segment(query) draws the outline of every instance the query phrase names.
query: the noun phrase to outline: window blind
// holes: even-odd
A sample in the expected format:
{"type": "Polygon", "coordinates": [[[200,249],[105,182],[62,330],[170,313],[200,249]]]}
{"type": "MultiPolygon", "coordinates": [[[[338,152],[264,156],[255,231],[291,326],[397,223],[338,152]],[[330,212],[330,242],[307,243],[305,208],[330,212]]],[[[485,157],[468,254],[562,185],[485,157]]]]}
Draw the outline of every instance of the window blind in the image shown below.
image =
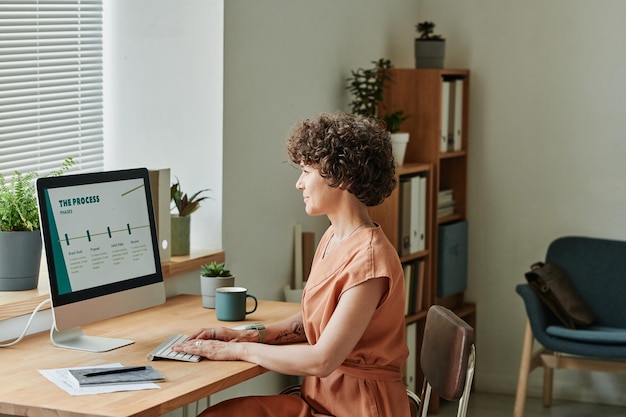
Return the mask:
{"type": "Polygon", "coordinates": [[[94,171],[103,169],[103,69],[102,0],[0,0],[0,172],[8,178],[15,169],[22,172],[35,171],[45,174],[60,167],[63,160],[70,155],[75,160],[75,170],[94,171]]]}

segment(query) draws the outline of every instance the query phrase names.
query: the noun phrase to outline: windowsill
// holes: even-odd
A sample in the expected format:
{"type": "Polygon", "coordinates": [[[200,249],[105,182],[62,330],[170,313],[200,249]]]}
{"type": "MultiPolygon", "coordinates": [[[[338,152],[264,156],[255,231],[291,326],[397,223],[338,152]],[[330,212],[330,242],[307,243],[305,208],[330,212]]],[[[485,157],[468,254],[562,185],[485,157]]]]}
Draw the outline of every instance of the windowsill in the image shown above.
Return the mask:
{"type": "MultiPolygon", "coordinates": [[[[0,291],[0,320],[8,319],[32,313],[37,305],[49,297],[49,287],[47,266],[43,259],[40,272],[38,288],[26,291],[0,291]]],[[[162,263],[162,273],[164,279],[180,274],[197,270],[199,271],[201,265],[215,261],[218,262],[224,262],[225,258],[225,253],[221,250],[192,250],[189,255],[172,257],[170,261],[162,263]]],[[[49,303],[41,309],[47,309],[51,307],[49,303]]]]}

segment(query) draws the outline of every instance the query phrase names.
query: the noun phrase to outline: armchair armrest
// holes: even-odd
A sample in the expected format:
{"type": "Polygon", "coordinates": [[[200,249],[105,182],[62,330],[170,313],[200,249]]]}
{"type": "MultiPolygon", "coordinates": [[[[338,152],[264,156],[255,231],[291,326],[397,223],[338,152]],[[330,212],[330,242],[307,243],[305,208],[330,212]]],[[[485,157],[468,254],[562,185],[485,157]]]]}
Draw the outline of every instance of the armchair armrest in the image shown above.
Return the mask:
{"type": "Polygon", "coordinates": [[[553,313],[545,306],[533,291],[528,284],[518,284],[516,287],[516,291],[523,299],[527,315],[534,335],[544,334],[547,327],[551,325],[560,325],[560,323],[553,313]]]}

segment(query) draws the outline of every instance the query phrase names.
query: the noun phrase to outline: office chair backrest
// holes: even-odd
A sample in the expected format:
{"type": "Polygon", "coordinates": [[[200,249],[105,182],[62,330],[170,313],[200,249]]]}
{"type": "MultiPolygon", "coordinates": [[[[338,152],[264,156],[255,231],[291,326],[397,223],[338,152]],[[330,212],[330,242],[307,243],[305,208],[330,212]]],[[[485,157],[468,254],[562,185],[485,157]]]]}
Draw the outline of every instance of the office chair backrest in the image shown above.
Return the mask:
{"type": "Polygon", "coordinates": [[[447,400],[460,400],[458,416],[465,415],[471,382],[473,377],[475,356],[474,349],[475,336],[473,328],[447,308],[433,304],[429,310],[427,315],[421,352],[420,362],[425,378],[424,390],[422,400],[424,411],[423,416],[427,410],[431,389],[441,397],[447,400]]]}

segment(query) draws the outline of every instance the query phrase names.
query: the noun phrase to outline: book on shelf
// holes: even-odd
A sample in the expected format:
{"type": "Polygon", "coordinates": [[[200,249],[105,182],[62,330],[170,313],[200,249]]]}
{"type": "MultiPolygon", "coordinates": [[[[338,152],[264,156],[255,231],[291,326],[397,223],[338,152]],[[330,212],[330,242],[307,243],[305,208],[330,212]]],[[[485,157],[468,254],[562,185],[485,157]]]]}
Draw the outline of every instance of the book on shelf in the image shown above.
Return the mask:
{"type": "Polygon", "coordinates": [[[440,218],[452,215],[453,213],[454,215],[454,206],[447,206],[449,207],[444,207],[438,208],[437,214],[438,218],[440,218]]]}
{"type": "Polygon", "coordinates": [[[426,206],[427,184],[427,178],[424,176],[419,176],[418,179],[419,184],[418,188],[419,190],[418,213],[418,229],[417,246],[416,250],[421,251],[425,249],[426,245],[426,206]]]}
{"type": "Polygon", "coordinates": [[[440,131],[440,152],[444,153],[448,151],[448,147],[451,133],[450,128],[451,113],[450,109],[451,103],[451,92],[453,84],[448,80],[443,80],[442,84],[441,103],[440,114],[441,118],[440,131]]]}
{"type": "Polygon", "coordinates": [[[413,315],[420,311],[423,307],[423,302],[424,272],[424,262],[418,259],[412,261],[406,262],[403,266],[405,285],[405,316],[413,315]]]}
{"type": "Polygon", "coordinates": [[[453,132],[452,151],[460,151],[462,148],[462,133],[463,117],[463,99],[464,79],[455,79],[454,92],[455,96],[454,101],[455,106],[454,115],[454,127],[453,132]]]}
{"type": "Polygon", "coordinates": [[[448,297],[463,292],[467,287],[467,256],[468,222],[465,220],[455,222],[442,225],[439,226],[438,256],[437,263],[437,297],[442,298],[448,297]]]}
{"type": "Polygon", "coordinates": [[[438,205],[441,206],[451,201],[454,202],[453,191],[452,189],[443,189],[438,192],[438,205]]]}
{"type": "Polygon", "coordinates": [[[403,379],[403,381],[407,389],[416,392],[417,382],[416,367],[417,369],[417,358],[419,354],[417,350],[417,323],[414,322],[406,326],[406,341],[409,348],[409,354],[405,364],[403,379]]]}
{"type": "Polygon", "coordinates": [[[409,179],[401,178],[399,190],[400,192],[400,202],[399,206],[400,210],[399,223],[399,240],[398,245],[400,256],[404,256],[410,254],[410,237],[411,231],[410,226],[411,204],[411,183],[409,179]]]}
{"type": "Polygon", "coordinates": [[[405,256],[425,249],[426,235],[426,195],[427,181],[426,177],[418,175],[400,179],[400,197],[399,236],[398,247],[401,256],[405,256]]]}
{"type": "Polygon", "coordinates": [[[412,269],[413,265],[410,262],[403,265],[404,278],[405,286],[405,316],[411,314],[410,302],[411,304],[411,283],[413,274],[412,269]]]}
{"type": "Polygon", "coordinates": [[[451,215],[454,213],[455,201],[453,195],[453,189],[445,189],[439,191],[438,196],[438,204],[437,217],[439,218],[451,215]]]}
{"type": "Polygon", "coordinates": [[[424,306],[423,305],[423,292],[425,277],[425,263],[422,261],[417,261],[418,263],[416,270],[415,283],[415,291],[413,297],[415,301],[415,307],[414,314],[422,310],[424,306]]]}
{"type": "Polygon", "coordinates": [[[464,78],[444,78],[442,84],[441,108],[440,143],[440,152],[459,151],[462,149],[463,122],[463,106],[464,78]]]}

